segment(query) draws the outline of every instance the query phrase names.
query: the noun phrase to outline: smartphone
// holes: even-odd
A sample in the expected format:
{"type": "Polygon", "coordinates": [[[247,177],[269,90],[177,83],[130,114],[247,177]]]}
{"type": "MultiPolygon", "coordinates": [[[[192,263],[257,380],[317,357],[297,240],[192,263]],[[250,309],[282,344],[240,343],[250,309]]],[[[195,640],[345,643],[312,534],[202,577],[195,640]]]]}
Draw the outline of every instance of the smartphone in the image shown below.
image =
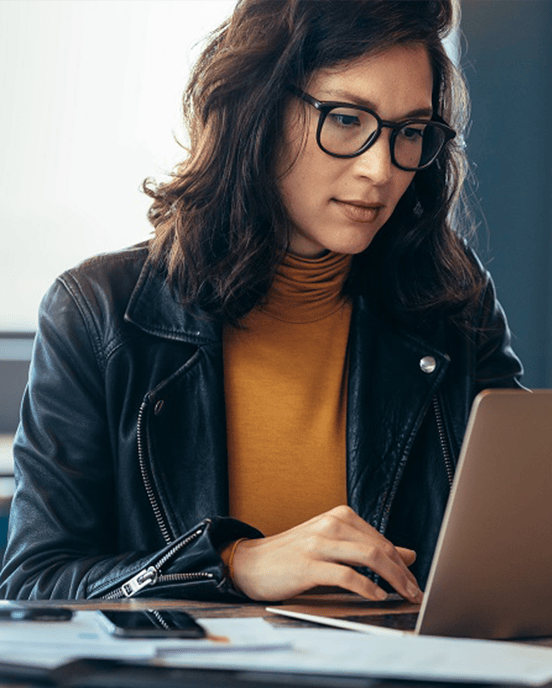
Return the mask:
{"type": "Polygon", "coordinates": [[[206,634],[204,629],[187,612],[177,609],[161,609],[157,610],[133,610],[115,611],[107,610],[99,612],[102,623],[108,632],[115,636],[123,638],[159,639],[168,638],[203,638],[206,634]]]}

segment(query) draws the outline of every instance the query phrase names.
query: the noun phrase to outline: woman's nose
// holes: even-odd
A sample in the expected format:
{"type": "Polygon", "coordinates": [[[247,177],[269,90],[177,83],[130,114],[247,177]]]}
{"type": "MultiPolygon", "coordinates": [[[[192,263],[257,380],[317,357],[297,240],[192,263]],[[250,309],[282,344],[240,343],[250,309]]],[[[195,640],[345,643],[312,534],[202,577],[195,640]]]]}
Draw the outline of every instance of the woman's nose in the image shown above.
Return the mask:
{"type": "Polygon", "coordinates": [[[370,178],[373,183],[380,185],[389,181],[395,170],[400,171],[392,164],[390,145],[390,132],[383,130],[377,140],[370,148],[360,155],[353,159],[355,166],[355,172],[362,176],[370,178]]]}

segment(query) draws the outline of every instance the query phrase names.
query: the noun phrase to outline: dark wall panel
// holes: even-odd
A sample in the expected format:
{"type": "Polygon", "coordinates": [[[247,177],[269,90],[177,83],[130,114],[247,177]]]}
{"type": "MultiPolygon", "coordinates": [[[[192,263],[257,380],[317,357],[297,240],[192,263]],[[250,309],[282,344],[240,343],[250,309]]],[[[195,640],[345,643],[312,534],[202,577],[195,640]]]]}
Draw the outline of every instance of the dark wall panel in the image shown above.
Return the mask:
{"type": "Polygon", "coordinates": [[[551,268],[552,250],[552,95],[552,0],[462,0],[462,26],[465,37],[463,64],[470,87],[473,122],[467,143],[479,185],[474,195],[479,199],[479,252],[493,274],[514,335],[514,347],[522,359],[526,370],[524,381],[530,387],[552,387],[552,323],[550,315],[552,300],[551,268]]]}

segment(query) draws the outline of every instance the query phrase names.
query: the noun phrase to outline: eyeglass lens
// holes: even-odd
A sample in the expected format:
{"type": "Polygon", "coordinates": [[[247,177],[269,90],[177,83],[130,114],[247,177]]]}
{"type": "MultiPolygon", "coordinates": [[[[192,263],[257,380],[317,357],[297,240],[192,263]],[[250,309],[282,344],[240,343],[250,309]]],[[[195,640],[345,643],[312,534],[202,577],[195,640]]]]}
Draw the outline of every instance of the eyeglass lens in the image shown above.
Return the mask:
{"type": "MultiPolygon", "coordinates": [[[[353,155],[376,137],[378,130],[378,120],[368,112],[354,108],[342,107],[335,107],[327,114],[320,132],[320,143],[325,150],[336,155],[353,155]]],[[[430,162],[439,152],[445,140],[444,132],[438,127],[429,122],[407,124],[400,129],[395,131],[394,142],[394,157],[397,164],[403,168],[416,169],[422,167],[430,162]]]]}

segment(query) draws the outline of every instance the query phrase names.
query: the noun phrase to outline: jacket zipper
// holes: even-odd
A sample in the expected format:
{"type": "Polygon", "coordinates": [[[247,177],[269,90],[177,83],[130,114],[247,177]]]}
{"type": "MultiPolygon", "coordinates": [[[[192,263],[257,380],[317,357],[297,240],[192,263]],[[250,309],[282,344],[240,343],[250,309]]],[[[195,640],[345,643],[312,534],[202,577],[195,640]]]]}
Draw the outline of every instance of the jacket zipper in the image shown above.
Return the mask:
{"type": "MultiPolygon", "coordinates": [[[[443,456],[449,484],[451,488],[454,474],[454,469],[448,445],[441,407],[438,396],[436,393],[432,400],[435,415],[441,449],[443,456]]],[[[384,514],[380,523],[379,532],[384,533],[386,528],[392,503],[402,474],[401,472],[401,476],[396,476],[391,490],[390,497],[386,506],[384,514]]],[[[402,464],[405,464],[408,457],[405,455],[402,459],[402,464]]]]}
{"type": "MultiPolygon", "coordinates": [[[[203,533],[205,526],[196,530],[189,536],[174,546],[155,564],[140,571],[114,591],[103,596],[102,599],[109,600],[132,596],[147,586],[152,586],[159,582],[188,582],[200,580],[208,580],[214,577],[212,573],[203,572],[191,573],[177,573],[164,575],[160,573],[162,566],[183,548],[195,540],[203,533]]],[[[171,536],[165,519],[162,513],[157,497],[154,491],[146,464],[146,453],[144,449],[143,424],[148,403],[145,399],[140,406],[137,422],[137,440],[139,467],[143,483],[156,520],[166,544],[170,544],[174,540],[171,536]]],[[[210,522],[206,519],[206,525],[210,522]]]]}
{"type": "Polygon", "coordinates": [[[433,398],[433,404],[436,420],[440,442],[445,464],[449,485],[450,489],[452,486],[454,474],[454,469],[448,445],[441,406],[437,393],[433,398]]]}
{"type": "Polygon", "coordinates": [[[147,586],[152,586],[159,582],[189,582],[201,580],[208,580],[213,578],[214,574],[206,572],[188,573],[176,573],[163,575],[161,572],[162,567],[182,549],[201,536],[210,521],[208,519],[205,525],[197,529],[186,538],[176,544],[165,553],[158,562],[143,569],[115,590],[101,597],[101,599],[109,600],[133,596],[147,586]]]}
{"type": "Polygon", "coordinates": [[[150,476],[146,466],[144,446],[143,445],[143,428],[144,416],[147,406],[147,401],[144,399],[139,410],[137,422],[137,440],[139,465],[143,483],[156,520],[166,544],[170,544],[173,539],[171,536],[154,491],[151,482],[150,476]]]}

